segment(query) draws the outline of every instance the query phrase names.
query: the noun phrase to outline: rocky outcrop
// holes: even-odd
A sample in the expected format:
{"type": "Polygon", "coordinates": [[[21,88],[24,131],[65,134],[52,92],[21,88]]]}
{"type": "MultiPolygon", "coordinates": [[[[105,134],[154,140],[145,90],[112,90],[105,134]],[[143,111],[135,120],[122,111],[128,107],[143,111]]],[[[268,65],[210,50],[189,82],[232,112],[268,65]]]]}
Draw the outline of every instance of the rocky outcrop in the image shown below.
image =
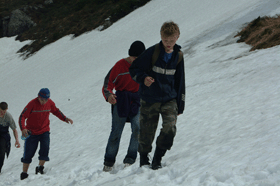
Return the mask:
{"type": "Polygon", "coordinates": [[[19,9],[18,9],[11,12],[10,16],[8,16],[2,19],[3,31],[3,37],[9,37],[18,35],[22,33],[30,28],[37,25],[33,22],[29,16],[19,9]]]}
{"type": "Polygon", "coordinates": [[[52,4],[53,2],[53,0],[45,0],[44,3],[44,4],[49,5],[47,4],[52,4]]]}

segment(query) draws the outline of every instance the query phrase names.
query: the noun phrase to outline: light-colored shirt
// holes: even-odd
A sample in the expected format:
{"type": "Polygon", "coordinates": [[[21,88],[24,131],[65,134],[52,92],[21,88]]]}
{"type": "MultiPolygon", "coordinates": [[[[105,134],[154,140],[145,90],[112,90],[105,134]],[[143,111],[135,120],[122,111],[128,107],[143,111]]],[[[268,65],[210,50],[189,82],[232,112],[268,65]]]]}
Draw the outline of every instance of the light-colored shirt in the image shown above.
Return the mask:
{"type": "Polygon", "coordinates": [[[7,113],[3,116],[5,117],[0,117],[0,125],[4,127],[9,126],[11,126],[9,127],[13,130],[16,129],[16,125],[14,120],[12,116],[9,112],[5,112],[7,113]]]}

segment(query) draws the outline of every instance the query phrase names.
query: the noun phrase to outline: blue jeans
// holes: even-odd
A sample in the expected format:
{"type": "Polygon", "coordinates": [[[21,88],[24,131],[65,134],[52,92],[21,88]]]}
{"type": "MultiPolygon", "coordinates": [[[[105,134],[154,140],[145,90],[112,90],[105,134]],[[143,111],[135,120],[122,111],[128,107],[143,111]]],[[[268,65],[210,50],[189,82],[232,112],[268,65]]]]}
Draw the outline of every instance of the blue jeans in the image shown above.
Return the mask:
{"type": "MultiPolygon", "coordinates": [[[[104,161],[104,165],[109,166],[113,166],[115,162],[116,158],[119,148],[120,141],[123,130],[124,127],[127,119],[126,117],[120,117],[118,116],[117,105],[114,105],[113,109],[112,122],[112,127],[110,135],[108,141],[106,149],[104,161]]],[[[127,154],[123,162],[126,163],[133,164],[135,161],[137,157],[138,145],[139,125],[139,118],[140,112],[139,112],[134,116],[129,116],[129,120],[130,118],[132,132],[128,149],[127,154]]]]}
{"type": "Polygon", "coordinates": [[[49,152],[50,140],[50,132],[45,132],[45,133],[38,135],[30,135],[30,137],[25,140],[24,149],[24,153],[22,159],[21,157],[21,162],[24,163],[30,164],[32,161],[32,159],[34,156],[38,146],[39,141],[40,143],[39,158],[37,159],[42,160],[49,161],[49,157],[48,156],[49,152]]]}

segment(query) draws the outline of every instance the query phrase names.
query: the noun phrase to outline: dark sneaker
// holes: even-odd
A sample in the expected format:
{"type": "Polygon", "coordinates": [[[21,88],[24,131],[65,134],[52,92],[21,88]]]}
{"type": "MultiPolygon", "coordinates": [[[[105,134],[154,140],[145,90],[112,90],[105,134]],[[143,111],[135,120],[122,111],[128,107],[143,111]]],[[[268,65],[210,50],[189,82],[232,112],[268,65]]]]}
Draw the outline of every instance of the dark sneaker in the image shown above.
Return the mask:
{"type": "Polygon", "coordinates": [[[103,170],[104,172],[108,172],[112,171],[113,167],[108,166],[104,165],[103,170]]]}
{"type": "Polygon", "coordinates": [[[27,178],[28,176],[28,174],[24,172],[22,172],[20,176],[20,179],[23,180],[27,178]]]}
{"type": "Polygon", "coordinates": [[[124,164],[130,164],[131,165],[135,163],[135,159],[129,158],[126,157],[123,161],[124,164]]]}
{"type": "Polygon", "coordinates": [[[148,154],[142,154],[141,152],[140,157],[140,167],[144,166],[145,165],[150,165],[149,158],[148,159],[148,154]]]}
{"type": "Polygon", "coordinates": [[[39,174],[44,174],[44,170],[43,172],[44,166],[37,166],[35,170],[35,174],[41,173],[39,174]]]}
{"type": "Polygon", "coordinates": [[[125,163],[124,164],[124,168],[131,166],[133,164],[125,163]]]}
{"type": "Polygon", "coordinates": [[[104,165],[103,170],[105,172],[109,172],[113,169],[114,163],[115,162],[104,161],[104,165]]]}

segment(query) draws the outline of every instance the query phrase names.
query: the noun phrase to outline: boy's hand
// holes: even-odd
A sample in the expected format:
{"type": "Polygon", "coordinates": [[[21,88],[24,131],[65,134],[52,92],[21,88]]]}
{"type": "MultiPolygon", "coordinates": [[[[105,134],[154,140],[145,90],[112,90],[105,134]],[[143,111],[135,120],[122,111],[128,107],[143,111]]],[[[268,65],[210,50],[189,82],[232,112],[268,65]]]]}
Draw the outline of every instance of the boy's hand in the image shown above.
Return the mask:
{"type": "Polygon", "coordinates": [[[73,124],[73,122],[70,118],[66,118],[65,121],[68,123],[73,124]]]}
{"type": "Polygon", "coordinates": [[[26,137],[30,134],[28,134],[28,131],[29,130],[26,129],[22,130],[22,136],[26,137]]]}
{"type": "Polygon", "coordinates": [[[148,87],[152,86],[151,85],[154,81],[154,79],[152,77],[148,76],[147,76],[144,81],[144,84],[148,87]]]}
{"type": "Polygon", "coordinates": [[[20,148],[20,144],[18,140],[15,142],[15,147],[18,148],[20,148]]]}
{"type": "Polygon", "coordinates": [[[117,96],[113,94],[110,94],[109,98],[108,96],[108,101],[109,103],[114,105],[115,104],[117,103],[116,98],[117,96]]]}

